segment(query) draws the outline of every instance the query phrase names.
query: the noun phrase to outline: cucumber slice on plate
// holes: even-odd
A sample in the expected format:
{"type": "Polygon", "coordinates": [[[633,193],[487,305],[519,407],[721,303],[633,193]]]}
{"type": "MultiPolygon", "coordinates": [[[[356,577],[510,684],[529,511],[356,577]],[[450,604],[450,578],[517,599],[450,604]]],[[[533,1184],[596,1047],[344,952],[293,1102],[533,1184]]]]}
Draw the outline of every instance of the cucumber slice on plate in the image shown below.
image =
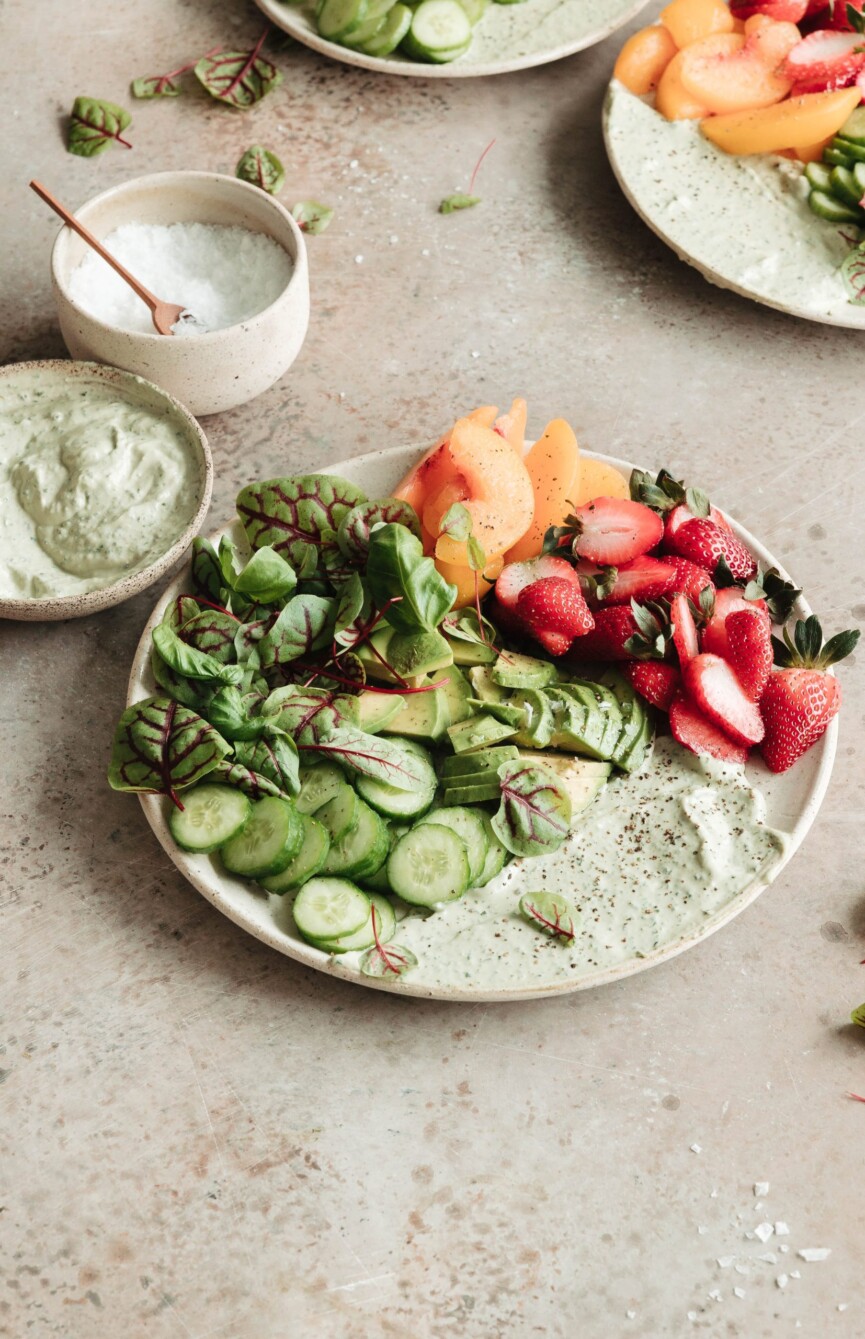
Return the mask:
{"type": "Polygon", "coordinates": [[[369,40],[379,30],[396,0],[367,0],[365,15],[363,21],[346,36],[341,39],[344,45],[354,48],[369,40]]]}
{"type": "Polygon", "coordinates": [[[316,818],[326,828],[332,845],[340,841],[357,826],[360,816],[361,801],[350,786],[344,782],[334,795],[315,811],[316,818]]]}
{"type": "Polygon", "coordinates": [[[393,891],[408,903],[429,908],[461,898],[469,886],[469,862],[465,844],[457,834],[449,828],[430,823],[419,823],[397,841],[388,859],[387,875],[393,891]]]}
{"type": "Polygon", "coordinates": [[[832,170],[830,166],[823,162],[815,161],[805,164],[804,174],[810,186],[815,189],[831,192],[831,176],[832,170]]]}
{"type": "Polygon", "coordinates": [[[300,775],[301,787],[295,802],[301,813],[312,814],[330,799],[346,784],[345,777],[340,768],[331,763],[322,763],[309,769],[301,769],[300,775]]]}
{"type": "Polygon", "coordinates": [[[371,907],[367,920],[361,928],[350,934],[330,939],[316,941],[316,946],[329,953],[340,953],[363,950],[372,947],[377,936],[380,943],[384,943],[392,939],[396,928],[396,918],[393,908],[386,898],[373,892],[370,896],[371,907]],[[375,934],[373,930],[373,909],[375,913],[375,934]]]}
{"type": "Polygon", "coordinates": [[[220,855],[225,866],[232,873],[255,879],[280,872],[291,862],[300,849],[304,831],[300,815],[293,803],[286,799],[275,797],[266,797],[252,805],[252,811],[242,830],[220,848],[220,855]]]}
{"type": "Polygon", "coordinates": [[[363,53],[375,57],[384,57],[393,53],[409,32],[412,19],[412,10],[406,5],[398,3],[393,5],[390,11],[373,36],[361,43],[352,39],[363,53]]]}
{"type": "Polygon", "coordinates": [[[316,21],[320,35],[328,40],[339,42],[358,28],[366,18],[368,5],[366,0],[322,0],[316,11],[316,21]]]}
{"type": "Polygon", "coordinates": [[[848,206],[827,193],[819,190],[812,190],[808,198],[808,202],[813,212],[825,220],[837,223],[847,223],[862,224],[865,217],[862,210],[848,206]]]}
{"type": "Polygon", "coordinates": [[[327,832],[323,825],[309,815],[302,814],[303,840],[298,852],[288,865],[279,873],[261,878],[261,884],[269,893],[282,894],[292,889],[298,888],[309,879],[320,872],[330,848],[330,840],[327,832]]]}
{"type": "Polygon", "coordinates": [[[209,853],[217,849],[241,831],[252,813],[252,804],[243,792],[227,786],[214,784],[201,784],[181,794],[182,810],[173,805],[169,816],[168,825],[176,844],[186,851],[209,853]]]}
{"type": "Polygon", "coordinates": [[[341,878],[316,877],[305,883],[298,893],[293,906],[294,921],[302,936],[312,942],[331,940],[352,934],[363,926],[369,918],[371,903],[366,894],[352,882],[341,878]]]}
{"type": "Polygon", "coordinates": [[[437,777],[425,750],[416,748],[410,751],[423,762],[424,779],[409,791],[366,776],[359,776],[356,783],[359,796],[379,812],[389,818],[410,818],[421,814],[428,809],[433,800],[437,785],[437,777]]]}
{"type": "Polygon", "coordinates": [[[479,814],[483,823],[488,844],[486,859],[477,881],[477,887],[483,887],[499,874],[510,858],[510,853],[499,840],[494,831],[490,817],[486,812],[479,814]]]}
{"type": "Polygon", "coordinates": [[[322,872],[327,875],[331,874],[360,879],[373,874],[383,865],[387,857],[390,843],[386,825],[376,812],[368,805],[360,803],[357,824],[332,844],[322,867],[322,872]]]}
{"type": "Polygon", "coordinates": [[[416,59],[439,63],[446,63],[464,52],[471,42],[472,26],[464,8],[457,0],[422,0],[412,17],[410,30],[405,39],[405,50],[416,59]]]}
{"type": "Polygon", "coordinates": [[[480,815],[474,810],[460,806],[452,805],[433,810],[420,819],[417,826],[426,825],[441,825],[454,832],[463,842],[466,848],[469,865],[469,887],[474,885],[482,870],[486,859],[487,847],[486,831],[480,815]]]}

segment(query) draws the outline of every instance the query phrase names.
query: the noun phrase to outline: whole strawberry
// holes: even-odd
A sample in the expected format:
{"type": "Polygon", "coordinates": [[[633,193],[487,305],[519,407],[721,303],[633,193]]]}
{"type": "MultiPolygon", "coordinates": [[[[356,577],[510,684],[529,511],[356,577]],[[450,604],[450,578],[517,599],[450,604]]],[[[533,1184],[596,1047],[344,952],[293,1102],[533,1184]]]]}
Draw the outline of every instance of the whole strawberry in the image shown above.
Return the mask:
{"type": "Polygon", "coordinates": [[[518,621],[526,632],[536,640],[553,656],[560,656],[568,650],[573,640],[589,632],[594,626],[594,619],[576,581],[551,575],[529,584],[520,591],[514,612],[518,621]]]}
{"type": "Polygon", "coordinates": [[[722,559],[735,581],[749,582],[757,573],[757,563],[746,547],[732,532],[709,518],[698,517],[687,521],[671,533],[668,525],[664,541],[665,550],[685,558],[714,574],[722,559]]]}
{"type": "Polygon", "coordinates": [[[681,673],[674,665],[662,661],[647,660],[629,663],[623,667],[622,672],[637,692],[654,707],[667,712],[674,698],[681,693],[681,673]]]}
{"type": "Polygon", "coordinates": [[[651,659],[663,659],[667,653],[671,636],[668,611],[662,602],[644,605],[632,600],[631,605],[617,605],[595,610],[595,627],[572,646],[572,654],[575,660],[591,660],[621,661],[651,659]]]}
{"type": "Polygon", "coordinates": [[[759,702],[766,732],[761,747],[764,760],[771,771],[778,773],[788,769],[821,738],[841,705],[841,690],[837,680],[826,672],[830,666],[851,654],[859,639],[859,630],[842,632],[833,637],[824,645],[820,623],[814,615],[796,623],[793,638],[786,629],[783,642],[775,641],[775,660],[782,667],[772,671],[759,702]]]}

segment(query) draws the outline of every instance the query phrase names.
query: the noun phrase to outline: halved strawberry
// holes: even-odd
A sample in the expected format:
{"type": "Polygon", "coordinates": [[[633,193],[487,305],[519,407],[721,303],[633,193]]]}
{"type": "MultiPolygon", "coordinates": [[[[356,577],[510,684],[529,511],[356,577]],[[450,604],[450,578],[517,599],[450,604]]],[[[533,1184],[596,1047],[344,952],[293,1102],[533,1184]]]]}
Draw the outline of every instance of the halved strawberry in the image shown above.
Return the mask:
{"type": "Polygon", "coordinates": [[[726,620],[732,613],[742,610],[760,609],[765,614],[768,608],[764,599],[750,600],[745,597],[744,588],[733,586],[717,590],[715,596],[714,612],[703,629],[701,637],[701,646],[704,651],[729,659],[729,647],[726,629],[726,620]]]}
{"type": "Polygon", "coordinates": [[[670,603],[670,618],[673,629],[673,642],[682,667],[699,654],[700,648],[696,625],[688,599],[684,594],[677,594],[670,603]]]}
{"type": "Polygon", "coordinates": [[[765,733],[758,705],[746,696],[733,670],[726,661],[712,654],[701,653],[682,666],[685,689],[700,711],[737,743],[744,746],[759,743],[765,733]]]}
{"type": "Polygon", "coordinates": [[[588,633],[596,624],[576,581],[551,575],[528,585],[520,592],[514,613],[526,632],[541,644],[551,655],[558,656],[566,652],[574,639],[588,633]]]}
{"type": "Polygon", "coordinates": [[[583,560],[578,563],[575,570],[582,579],[581,584],[590,606],[601,602],[604,606],[629,603],[632,598],[642,602],[656,599],[668,593],[675,579],[676,571],[673,561],[660,560],[644,555],[614,568],[598,568],[596,564],[583,560]]]}
{"type": "Polygon", "coordinates": [[[506,608],[514,609],[521,591],[530,584],[549,577],[555,577],[571,581],[579,586],[578,579],[571,564],[564,559],[553,555],[541,555],[540,557],[505,565],[495,583],[495,595],[500,604],[506,608]]]}
{"type": "Polygon", "coordinates": [[[714,507],[709,506],[707,511],[701,515],[683,503],[676,506],[667,515],[665,521],[665,539],[671,538],[687,522],[697,519],[707,519],[711,521],[722,529],[732,532],[729,522],[724,514],[714,507]]]}
{"type": "Polygon", "coordinates": [[[744,20],[755,14],[761,14],[778,21],[799,23],[808,11],[809,0],[730,0],[730,10],[735,18],[744,20]]]}
{"type": "Polygon", "coordinates": [[[680,694],[672,700],[669,711],[670,730],[678,742],[696,754],[706,754],[724,761],[736,763],[745,763],[750,749],[735,743],[711,721],[684,695],[680,694]]]}
{"type": "Polygon", "coordinates": [[[698,518],[686,521],[671,533],[665,534],[665,550],[680,555],[705,568],[714,575],[721,559],[725,562],[734,579],[738,581],[749,581],[757,572],[757,563],[741,541],[729,530],[709,519],[698,518]]]}
{"type": "Polygon", "coordinates": [[[674,566],[676,574],[669,593],[681,593],[687,596],[695,605],[699,606],[701,592],[705,589],[709,589],[714,592],[714,584],[711,576],[707,570],[685,558],[675,555],[670,555],[663,559],[674,566]]]}
{"type": "Polygon", "coordinates": [[[773,665],[773,650],[771,636],[771,621],[768,614],[755,608],[733,612],[727,617],[725,627],[728,644],[728,660],[748,697],[755,701],[759,701],[773,665]]]}
{"type": "Polygon", "coordinates": [[[854,30],[848,14],[848,4],[852,4],[853,9],[862,14],[865,0],[834,0],[831,4],[828,0],[824,7],[828,9],[823,25],[825,28],[850,32],[854,30]]]}
{"type": "Polygon", "coordinates": [[[783,667],[771,673],[759,703],[765,723],[765,736],[761,749],[766,764],[772,772],[784,772],[821,738],[840,707],[841,693],[839,682],[827,672],[828,668],[851,653],[860,638],[858,630],[838,633],[824,645],[819,621],[813,615],[796,623],[793,639],[785,629],[784,645],[778,644],[776,657],[783,667]]]}
{"type": "Polygon", "coordinates": [[[810,34],[791,50],[781,68],[783,75],[792,81],[800,92],[816,92],[842,89],[854,83],[858,73],[865,63],[865,53],[861,34],[820,30],[810,34]]]}
{"type": "Polygon", "coordinates": [[[636,661],[623,666],[622,672],[637,692],[654,707],[666,712],[675,696],[681,692],[681,676],[679,670],[673,665],[659,661],[636,661]]]}
{"type": "Polygon", "coordinates": [[[577,508],[568,519],[568,526],[573,529],[572,551],[576,557],[582,557],[604,566],[620,566],[646,553],[658,544],[663,534],[663,523],[657,513],[641,503],[619,498],[599,497],[577,508]]]}

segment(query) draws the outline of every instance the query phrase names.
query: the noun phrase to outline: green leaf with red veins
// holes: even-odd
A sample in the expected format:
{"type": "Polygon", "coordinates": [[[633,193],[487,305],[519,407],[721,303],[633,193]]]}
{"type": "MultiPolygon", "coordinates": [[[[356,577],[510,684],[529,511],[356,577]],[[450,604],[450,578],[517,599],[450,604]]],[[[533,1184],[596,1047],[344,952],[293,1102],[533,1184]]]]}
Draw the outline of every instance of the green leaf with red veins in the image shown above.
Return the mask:
{"type": "Polygon", "coordinates": [[[448,536],[458,542],[464,542],[468,540],[472,530],[472,515],[461,502],[455,502],[445,513],[441,520],[439,534],[448,536]]]}
{"type": "Polygon", "coordinates": [[[114,790],[168,795],[180,806],[177,793],[201,780],[224,758],[232,752],[231,745],[202,717],[167,697],[156,696],[139,702],[124,711],[116,728],[108,774],[108,783],[114,790]]]}
{"type": "Polygon", "coordinates": [[[567,943],[573,943],[580,918],[576,910],[568,900],[559,894],[541,890],[526,893],[521,897],[519,905],[520,912],[528,922],[543,933],[567,943]]]}
{"type": "Polygon", "coordinates": [[[483,618],[484,637],[480,632],[477,613],[474,608],[462,608],[449,614],[443,619],[439,630],[451,639],[464,641],[472,644],[491,645],[498,636],[496,629],[487,619],[483,618]]]}
{"type": "Polygon", "coordinates": [[[206,539],[197,536],[192,543],[192,583],[194,592],[214,602],[219,602],[223,582],[219,560],[212,544],[206,539]]]}
{"type": "Polygon", "coordinates": [[[302,231],[313,235],[319,234],[327,228],[332,220],[334,213],[332,208],[314,201],[297,202],[291,212],[293,217],[302,231]]]}
{"type": "Polygon", "coordinates": [[[333,599],[312,595],[298,595],[289,601],[255,646],[259,668],[265,673],[269,670],[289,663],[329,644],[333,635],[336,604],[333,599]]]}
{"type": "Polygon", "coordinates": [[[495,834],[507,849],[517,856],[535,856],[553,852],[564,842],[570,830],[571,802],[567,792],[552,771],[540,765],[527,765],[519,760],[502,763],[498,770],[502,798],[497,812],[491,820],[495,834]]]}
{"type": "Polygon", "coordinates": [[[354,573],[341,587],[334,626],[334,639],[341,646],[348,648],[355,646],[364,636],[366,627],[371,617],[371,603],[365,586],[358,573],[354,573]]]}
{"type": "Polygon", "coordinates": [[[179,629],[178,634],[182,641],[193,648],[211,656],[224,665],[236,662],[235,638],[241,625],[238,619],[229,614],[215,610],[205,609],[185,621],[179,629]]]}
{"type": "Polygon", "coordinates": [[[175,631],[179,633],[183,625],[197,615],[201,611],[198,602],[192,597],[185,595],[179,595],[169,606],[162,621],[175,631]]]}
{"type": "Polygon", "coordinates": [[[254,802],[267,796],[283,797],[285,793],[280,787],[270,780],[240,763],[224,760],[219,762],[209,775],[209,781],[239,789],[254,802]]]}
{"type": "Polygon", "coordinates": [[[233,584],[238,593],[261,605],[268,605],[286,600],[296,588],[297,576],[293,567],[283,556],[270,546],[265,546],[257,550],[235,578],[233,584]]]}
{"type": "Polygon", "coordinates": [[[78,156],[93,157],[102,153],[116,142],[127,148],[133,147],[128,141],[122,138],[122,132],[132,123],[130,114],[115,104],[103,100],[80,96],[75,99],[71,113],[67,144],[68,151],[78,156]]]}
{"type": "Polygon", "coordinates": [[[301,752],[314,754],[320,759],[332,761],[357,774],[369,777],[403,790],[412,790],[423,784],[426,773],[424,761],[387,738],[369,734],[358,728],[342,727],[336,729],[320,742],[313,745],[300,744],[301,752]]]}
{"type": "Polygon", "coordinates": [[[182,90],[179,80],[179,71],[175,74],[158,76],[139,77],[133,80],[130,85],[130,91],[132,96],[138,99],[152,99],[166,97],[171,98],[179,96],[182,90]]]}
{"type": "Polygon", "coordinates": [[[265,30],[255,47],[249,51],[224,51],[202,57],[194,67],[196,77],[209,94],[215,99],[237,109],[246,109],[254,105],[282,82],[282,76],[270,60],[260,54],[267,34],[265,30]]]}
{"type": "Polygon", "coordinates": [[[399,977],[418,965],[418,958],[411,950],[394,942],[385,944],[375,945],[363,954],[359,965],[362,973],[376,979],[391,979],[399,977]]]}
{"type": "Polygon", "coordinates": [[[414,509],[407,503],[399,499],[386,498],[363,503],[351,509],[341,520],[337,535],[338,546],[345,557],[359,566],[364,566],[368,556],[371,530],[378,525],[392,523],[403,525],[420,540],[420,524],[414,509]]]}
{"type": "Polygon", "coordinates": [[[153,629],[152,635],[154,647],[170,669],[187,678],[215,684],[238,684],[243,676],[243,671],[239,665],[221,663],[215,657],[186,644],[168,624],[164,622],[153,629]]]}
{"type": "MultiPolygon", "coordinates": [[[[366,500],[361,490],[348,481],[332,475],[314,474],[292,478],[279,478],[251,484],[243,488],[237,497],[237,509],[253,551],[270,545],[294,567],[300,579],[312,577],[320,565],[320,550],[325,542],[324,535],[330,532],[337,533],[341,521],[348,511],[366,500]]],[[[327,539],[328,547],[335,547],[335,539],[327,539]]]]}
{"type": "Polygon", "coordinates": [[[273,691],[262,708],[262,715],[273,720],[274,724],[291,737],[299,747],[317,745],[326,741],[335,730],[341,727],[354,728],[358,723],[358,711],[356,698],[321,688],[290,685],[273,691]]]}
{"type": "Polygon", "coordinates": [[[274,784],[283,795],[294,796],[300,789],[298,748],[294,740],[281,730],[275,731],[255,741],[238,741],[235,746],[235,757],[237,762],[274,784]]]}
{"type": "Polygon", "coordinates": [[[259,145],[254,145],[245,151],[236,165],[235,173],[238,178],[251,183],[270,195],[277,195],[285,183],[285,170],[277,155],[259,145]]]}

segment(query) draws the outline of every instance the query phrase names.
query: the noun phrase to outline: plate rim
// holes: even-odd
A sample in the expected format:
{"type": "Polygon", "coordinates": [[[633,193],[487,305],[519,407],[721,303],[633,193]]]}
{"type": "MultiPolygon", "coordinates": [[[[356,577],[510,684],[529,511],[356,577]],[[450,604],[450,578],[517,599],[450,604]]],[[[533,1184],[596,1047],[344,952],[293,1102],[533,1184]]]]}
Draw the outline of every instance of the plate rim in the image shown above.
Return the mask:
{"type": "MultiPolygon", "coordinates": [[[[306,967],[354,984],[400,996],[468,1004],[513,1002],[572,994],[620,981],[660,965],[705,941],[744,911],[778,877],[801,846],[815,819],[826,794],[836,754],[839,724],[837,715],[818,744],[810,752],[812,757],[820,750],[816,770],[805,802],[766,878],[765,868],[744,889],[694,931],[652,953],[615,964],[585,978],[510,989],[467,990],[414,984],[409,976],[392,981],[368,976],[344,963],[341,958],[290,937],[276,925],[258,926],[194,868],[190,854],[181,850],[171,838],[164,815],[164,796],[138,793],[138,799],[152,832],[177,869],[218,911],[261,942],[306,967]]],[[[143,629],[134,654],[127,685],[126,707],[148,694],[144,681],[149,669],[150,634],[191,568],[187,562],[161,594],[143,629]]],[[[370,452],[329,465],[317,472],[334,474],[345,468],[412,450],[420,454],[427,448],[404,445],[370,452]]],[[[786,569],[746,528],[729,516],[731,527],[764,565],[774,567],[789,579],[786,569]]],[[[587,450],[581,453],[587,458],[601,460],[627,473],[637,467],[616,457],[587,450]]],[[[218,538],[238,522],[235,518],[210,532],[209,538],[218,538]]],[[[801,595],[795,608],[806,617],[813,611],[801,595]]]]}
{"type": "MultiPolygon", "coordinates": [[[[566,58],[601,42],[629,22],[648,4],[650,0],[631,0],[627,10],[622,16],[585,37],[517,59],[460,66],[458,62],[439,65],[366,55],[323,38],[305,23],[292,21],[297,7],[274,0],[254,0],[257,6],[275,26],[312,50],[344,64],[394,76],[435,79],[485,77],[521,71],[566,58]]],[[[583,0],[573,0],[577,5],[583,0]]]]}

